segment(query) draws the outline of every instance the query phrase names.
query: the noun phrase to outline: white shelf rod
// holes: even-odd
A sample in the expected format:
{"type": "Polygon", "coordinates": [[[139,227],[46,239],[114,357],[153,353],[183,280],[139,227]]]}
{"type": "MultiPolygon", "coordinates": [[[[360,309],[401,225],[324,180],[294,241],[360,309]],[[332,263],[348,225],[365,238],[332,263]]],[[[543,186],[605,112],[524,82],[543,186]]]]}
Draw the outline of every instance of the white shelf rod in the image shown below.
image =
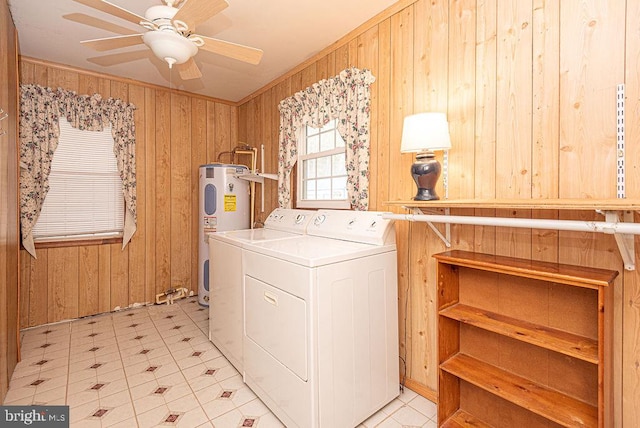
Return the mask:
{"type": "MultiPolygon", "coordinates": [[[[620,222],[617,211],[604,211],[607,221],[591,221],[519,218],[491,217],[459,216],[423,214],[399,214],[385,213],[382,217],[386,219],[413,221],[432,223],[459,224],[482,226],[490,226],[524,228],[531,229],[545,229],[582,232],[596,232],[614,235],[627,270],[635,270],[635,252],[633,246],[633,238],[629,235],[640,235],[640,224],[629,222],[620,222]]],[[[625,215],[625,219],[632,219],[632,212],[631,215],[625,215]]],[[[448,240],[443,240],[446,246],[448,240]]]]}

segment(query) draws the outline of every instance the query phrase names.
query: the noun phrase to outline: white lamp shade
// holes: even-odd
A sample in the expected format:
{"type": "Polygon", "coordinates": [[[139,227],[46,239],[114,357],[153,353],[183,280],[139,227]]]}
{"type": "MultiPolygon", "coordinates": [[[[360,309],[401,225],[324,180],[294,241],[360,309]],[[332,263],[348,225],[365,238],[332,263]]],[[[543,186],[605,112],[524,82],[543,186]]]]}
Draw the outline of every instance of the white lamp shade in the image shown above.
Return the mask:
{"type": "Polygon", "coordinates": [[[401,146],[401,152],[405,153],[420,152],[430,150],[445,150],[451,148],[451,144],[447,119],[445,113],[428,112],[408,116],[404,118],[401,146]]]}

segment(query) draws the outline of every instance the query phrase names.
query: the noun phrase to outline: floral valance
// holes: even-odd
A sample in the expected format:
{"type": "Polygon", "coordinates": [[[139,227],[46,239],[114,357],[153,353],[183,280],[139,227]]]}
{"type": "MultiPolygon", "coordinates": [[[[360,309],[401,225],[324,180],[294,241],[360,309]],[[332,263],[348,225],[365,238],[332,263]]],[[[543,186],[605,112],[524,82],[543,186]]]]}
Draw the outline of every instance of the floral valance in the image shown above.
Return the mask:
{"type": "Polygon", "coordinates": [[[349,68],[332,78],[320,81],[288,98],[281,101],[279,105],[280,117],[278,182],[278,197],[281,208],[291,206],[290,175],[298,157],[297,144],[301,139],[304,126],[322,127],[331,120],[337,119],[337,129],[346,144],[347,189],[352,210],[368,210],[368,200],[370,145],[370,85],[376,80],[370,71],[353,68],[349,68]]]}
{"type": "Polygon", "coordinates": [[[123,186],[123,194],[126,208],[123,247],[128,243],[136,229],[136,186],[134,105],[115,98],[103,99],[99,94],[89,95],[78,95],[74,92],[59,88],[55,90],[37,85],[21,85],[20,126],[20,159],[21,163],[20,190],[21,228],[24,248],[35,257],[35,248],[32,234],[32,230],[38,219],[49,188],[49,177],[53,155],[58,144],[59,134],[59,117],[65,117],[73,127],[82,130],[103,131],[105,126],[111,126],[114,143],[114,152],[123,186]]]}

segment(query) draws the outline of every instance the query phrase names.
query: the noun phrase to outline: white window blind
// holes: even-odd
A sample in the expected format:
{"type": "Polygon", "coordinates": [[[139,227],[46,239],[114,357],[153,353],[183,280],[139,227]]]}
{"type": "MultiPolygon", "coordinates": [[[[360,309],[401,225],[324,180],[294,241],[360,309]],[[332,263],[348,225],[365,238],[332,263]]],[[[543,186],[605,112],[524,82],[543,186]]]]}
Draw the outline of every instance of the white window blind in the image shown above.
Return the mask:
{"type": "Polygon", "coordinates": [[[347,192],[347,180],[345,143],[336,128],[336,120],[331,120],[322,128],[314,128],[306,125],[304,140],[300,146],[299,160],[297,174],[298,179],[297,196],[297,206],[301,208],[350,208],[347,192]]]}
{"type": "Polygon", "coordinates": [[[113,149],[114,143],[111,133],[111,127],[106,127],[102,132],[90,131],[83,131],[73,128],[66,119],[60,117],[60,136],[58,146],[54,154],[51,172],[49,178],[50,189],[46,196],[40,216],[33,230],[34,242],[100,238],[122,236],[124,221],[124,199],[122,193],[122,184],[117,168],[116,160],[113,149]]]}

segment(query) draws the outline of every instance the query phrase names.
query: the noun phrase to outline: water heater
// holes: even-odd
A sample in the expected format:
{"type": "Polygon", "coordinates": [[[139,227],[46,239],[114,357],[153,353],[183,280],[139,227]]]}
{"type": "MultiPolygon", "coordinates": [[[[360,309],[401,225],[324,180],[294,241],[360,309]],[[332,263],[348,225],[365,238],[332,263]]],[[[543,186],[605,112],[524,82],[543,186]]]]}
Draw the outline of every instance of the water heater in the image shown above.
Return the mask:
{"type": "Polygon", "coordinates": [[[236,175],[248,173],[248,167],[241,165],[219,164],[208,164],[199,167],[199,208],[198,213],[199,217],[198,282],[198,300],[201,305],[208,306],[209,296],[209,251],[207,234],[212,232],[250,228],[250,210],[249,181],[237,178],[236,175]]]}

